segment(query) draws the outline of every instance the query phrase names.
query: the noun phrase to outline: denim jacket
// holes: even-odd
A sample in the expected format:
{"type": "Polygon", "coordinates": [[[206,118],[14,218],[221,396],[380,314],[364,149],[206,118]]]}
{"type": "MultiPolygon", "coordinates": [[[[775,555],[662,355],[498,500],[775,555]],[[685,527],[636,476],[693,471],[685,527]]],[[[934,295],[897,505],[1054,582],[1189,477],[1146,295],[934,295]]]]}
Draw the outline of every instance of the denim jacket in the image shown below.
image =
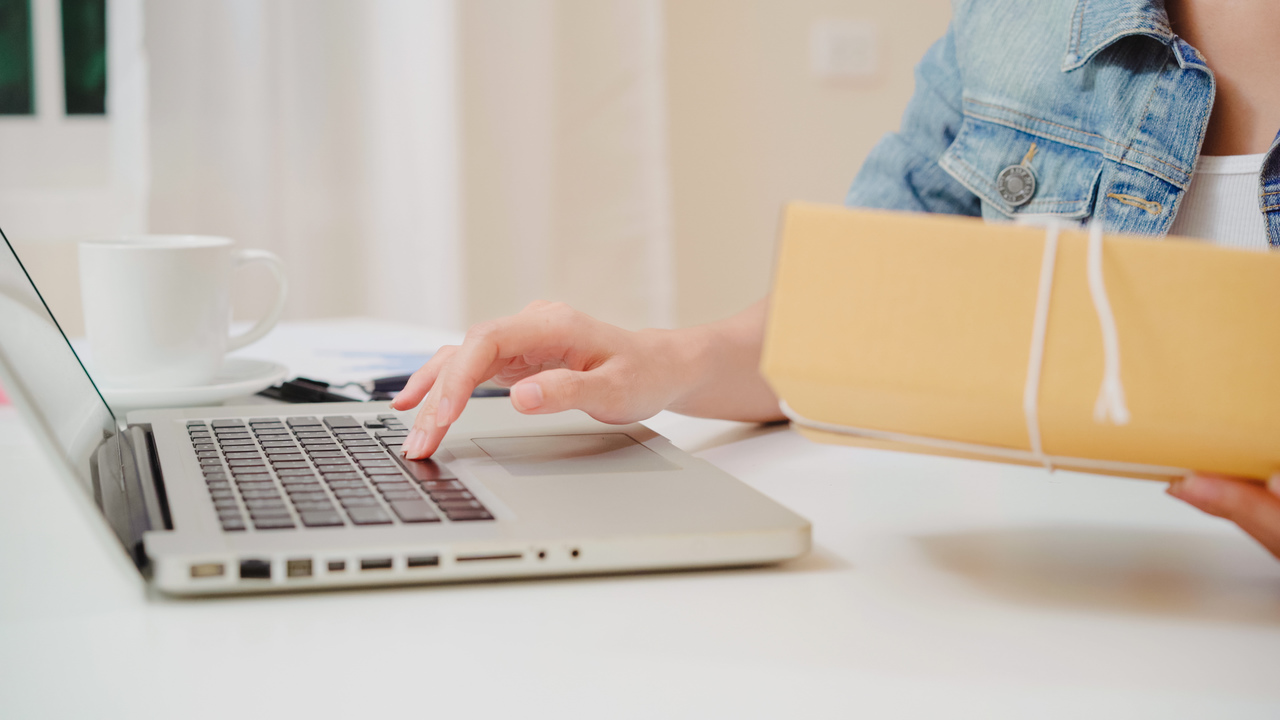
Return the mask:
{"type": "MultiPolygon", "coordinates": [[[[1190,181],[1203,141],[1215,93],[1215,79],[1201,54],[1173,33],[1162,0],[956,0],[949,32],[928,51],[916,70],[916,87],[898,132],[887,135],[874,148],[855,179],[845,202],[851,206],[969,215],[995,220],[1028,215],[1051,215],[1073,220],[1100,219],[1108,231],[1156,235],[1168,233],[1190,181]],[[1001,174],[1013,165],[1029,170],[1011,184],[1001,174]]],[[[1280,141],[1279,135],[1265,157],[1258,192],[1270,244],[1280,248],[1280,141]]]]}

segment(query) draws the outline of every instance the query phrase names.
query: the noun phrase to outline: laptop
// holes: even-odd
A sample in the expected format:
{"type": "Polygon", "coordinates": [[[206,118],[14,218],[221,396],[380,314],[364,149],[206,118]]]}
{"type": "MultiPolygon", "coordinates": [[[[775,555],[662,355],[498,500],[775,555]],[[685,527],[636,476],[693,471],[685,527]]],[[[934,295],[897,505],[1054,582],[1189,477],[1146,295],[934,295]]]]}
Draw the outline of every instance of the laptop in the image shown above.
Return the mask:
{"type": "Polygon", "coordinates": [[[505,398],[473,399],[432,460],[408,461],[398,453],[413,414],[392,411],[386,403],[285,404],[133,411],[121,422],[106,403],[4,235],[0,236],[0,381],[62,473],[92,506],[92,521],[109,528],[149,584],[170,595],[204,595],[769,564],[804,555],[810,547],[810,523],[717,468],[682,451],[644,425],[606,426],[577,411],[545,416],[521,416],[505,398]]]}

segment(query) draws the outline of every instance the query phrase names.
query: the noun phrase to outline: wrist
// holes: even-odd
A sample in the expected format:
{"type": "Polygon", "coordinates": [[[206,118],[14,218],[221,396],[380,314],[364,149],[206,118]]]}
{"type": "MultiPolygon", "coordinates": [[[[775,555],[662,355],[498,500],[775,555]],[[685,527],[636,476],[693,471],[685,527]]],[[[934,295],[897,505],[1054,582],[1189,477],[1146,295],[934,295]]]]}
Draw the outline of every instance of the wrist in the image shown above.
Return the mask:
{"type": "Polygon", "coordinates": [[[659,329],[642,330],[640,334],[647,345],[646,352],[649,357],[653,358],[658,368],[658,383],[663,390],[662,407],[678,412],[706,382],[706,367],[710,364],[708,348],[711,344],[706,326],[671,330],[659,329]]]}

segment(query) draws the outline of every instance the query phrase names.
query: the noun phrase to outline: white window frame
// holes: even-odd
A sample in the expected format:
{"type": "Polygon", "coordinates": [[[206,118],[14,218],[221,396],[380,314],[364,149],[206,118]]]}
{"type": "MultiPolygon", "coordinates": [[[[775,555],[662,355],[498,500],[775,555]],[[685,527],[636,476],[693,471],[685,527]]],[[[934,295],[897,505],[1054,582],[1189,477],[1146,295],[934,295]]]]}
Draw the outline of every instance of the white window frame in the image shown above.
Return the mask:
{"type": "Polygon", "coordinates": [[[108,81],[105,116],[66,116],[63,86],[60,0],[31,0],[36,113],[32,115],[0,116],[0,226],[14,241],[23,243],[59,241],[145,232],[147,225],[147,200],[149,169],[147,133],[147,68],[143,40],[143,0],[110,0],[107,4],[108,81]]]}

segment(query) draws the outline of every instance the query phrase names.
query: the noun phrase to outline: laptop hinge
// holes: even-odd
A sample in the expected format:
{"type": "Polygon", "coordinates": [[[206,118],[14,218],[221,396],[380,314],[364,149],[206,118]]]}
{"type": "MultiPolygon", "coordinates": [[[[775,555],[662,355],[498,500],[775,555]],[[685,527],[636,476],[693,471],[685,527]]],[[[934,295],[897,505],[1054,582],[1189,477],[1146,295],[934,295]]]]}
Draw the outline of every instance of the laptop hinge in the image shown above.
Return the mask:
{"type": "Polygon", "coordinates": [[[94,462],[96,495],[107,521],[139,569],[145,572],[149,564],[143,545],[143,535],[150,530],[173,529],[158,469],[153,442],[146,426],[131,426],[105,441],[98,449],[94,462]]]}

